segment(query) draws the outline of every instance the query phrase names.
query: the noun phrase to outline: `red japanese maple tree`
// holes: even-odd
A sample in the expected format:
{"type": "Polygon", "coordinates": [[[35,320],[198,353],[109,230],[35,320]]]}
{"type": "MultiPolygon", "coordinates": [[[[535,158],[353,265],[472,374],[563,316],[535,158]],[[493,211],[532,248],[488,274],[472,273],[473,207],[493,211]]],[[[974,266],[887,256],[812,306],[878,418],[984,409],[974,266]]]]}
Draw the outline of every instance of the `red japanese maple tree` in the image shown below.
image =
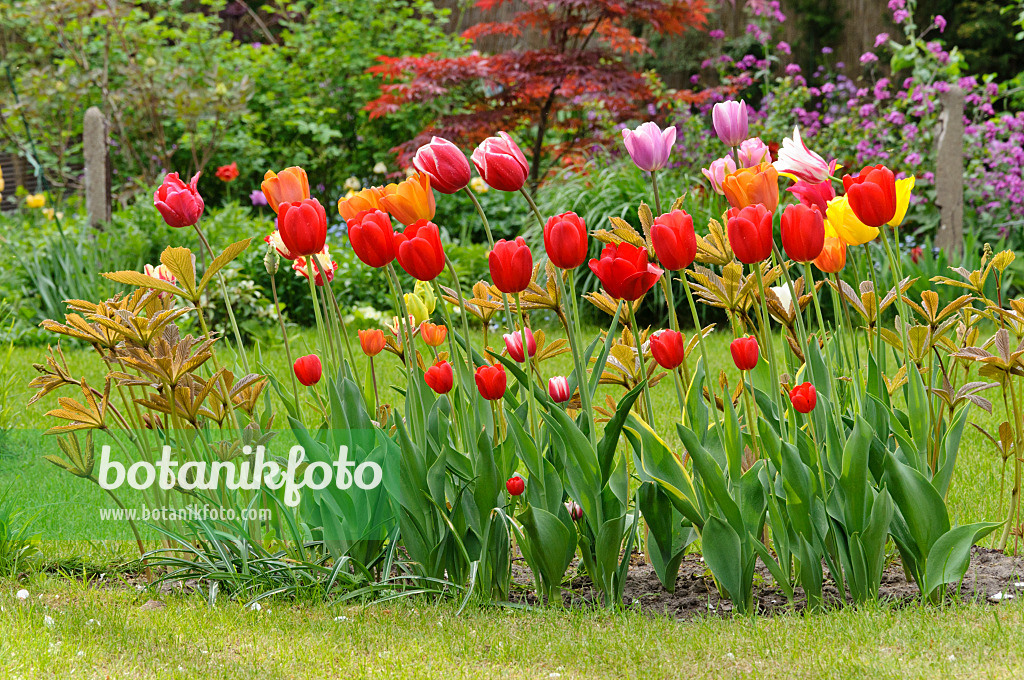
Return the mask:
{"type": "MultiPolygon", "coordinates": [[[[551,166],[571,158],[583,148],[603,141],[617,123],[648,116],[646,109],[652,100],[650,75],[636,69],[630,58],[650,51],[644,32],[678,35],[693,27],[703,27],[707,10],[704,0],[515,0],[520,9],[508,21],[477,23],[462,34],[470,40],[497,35],[517,37],[517,48],[491,55],[475,54],[451,58],[429,55],[418,57],[383,57],[369,70],[382,80],[380,96],[365,106],[372,118],[384,116],[407,104],[430,102],[451,94],[460,108],[443,112],[416,137],[393,150],[406,165],[417,147],[436,134],[469,148],[499,130],[514,132],[531,158],[531,185],[536,186],[551,166]]],[[[477,0],[476,7],[489,11],[510,0],[477,0]]]]}

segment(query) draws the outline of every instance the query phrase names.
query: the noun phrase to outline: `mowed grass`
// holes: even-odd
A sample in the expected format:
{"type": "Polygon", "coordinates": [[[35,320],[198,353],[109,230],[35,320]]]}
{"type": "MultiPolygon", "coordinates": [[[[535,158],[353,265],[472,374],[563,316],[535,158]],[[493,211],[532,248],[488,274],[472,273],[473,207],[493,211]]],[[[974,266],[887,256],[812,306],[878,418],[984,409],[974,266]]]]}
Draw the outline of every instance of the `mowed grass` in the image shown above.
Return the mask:
{"type": "MultiPolygon", "coordinates": [[[[1024,639],[1017,633],[1024,622],[1024,606],[1014,600],[994,606],[897,607],[885,604],[812,615],[787,615],[753,620],[715,617],[684,623],[649,613],[547,610],[524,611],[472,605],[457,616],[458,603],[418,599],[355,607],[300,601],[265,600],[259,613],[220,597],[212,608],[203,594],[176,595],[137,590],[133,584],[96,588],[49,572],[33,571],[19,579],[0,579],[0,677],[220,678],[419,677],[483,678],[762,677],[798,678],[1021,677],[1024,672],[1024,639]],[[156,598],[167,606],[149,611],[139,605],[156,598]],[[19,588],[29,589],[29,600],[15,599],[19,588]]],[[[110,504],[96,486],[55,469],[41,457],[56,450],[54,441],[40,432],[53,424],[43,414],[55,405],[54,394],[21,411],[21,431],[13,433],[0,456],[0,493],[7,488],[14,503],[34,514],[44,533],[67,538],[41,544],[43,562],[66,565],[77,558],[90,565],[115,567],[137,555],[131,542],[90,540],[96,510],[110,504]]],[[[967,430],[948,502],[956,523],[1000,518],[1000,460],[980,434],[967,430]]],[[[672,445],[679,445],[673,424],[679,415],[673,384],[667,379],[653,389],[656,425],[672,445]]],[[[389,386],[404,383],[403,369],[395,357],[383,353],[375,363],[382,400],[398,402],[401,397],[389,386]]],[[[90,350],[67,351],[72,372],[102,385],[102,372],[90,350]]],[[[713,375],[724,369],[733,385],[738,381],[723,333],[710,337],[713,375]]],[[[29,365],[44,358],[42,348],[17,349],[13,364],[23,385],[34,375],[29,365]]],[[[261,348],[261,363],[284,378],[287,365],[282,348],[261,348]]],[[[993,392],[994,414],[975,409],[971,419],[991,431],[1005,416],[993,392]]],[[[570,372],[572,360],[566,354],[543,364],[544,377],[570,372]]],[[[315,336],[304,331],[293,346],[293,354],[311,352],[315,336]]],[[[622,388],[608,387],[599,396],[619,397],[622,388]]],[[[222,362],[231,363],[228,347],[222,349],[222,362]]],[[[23,403],[31,396],[27,387],[17,398],[23,403]]]]}

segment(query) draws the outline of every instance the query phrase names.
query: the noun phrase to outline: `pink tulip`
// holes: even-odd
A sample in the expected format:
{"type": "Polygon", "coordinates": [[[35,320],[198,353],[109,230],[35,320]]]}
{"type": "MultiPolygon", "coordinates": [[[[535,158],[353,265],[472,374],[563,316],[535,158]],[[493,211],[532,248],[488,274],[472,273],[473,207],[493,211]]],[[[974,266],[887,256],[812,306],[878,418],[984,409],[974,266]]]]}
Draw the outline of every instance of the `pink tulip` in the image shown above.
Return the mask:
{"type": "Polygon", "coordinates": [[[199,176],[198,172],[187,185],[180,179],[178,173],[171,173],[166,175],[161,185],[154,194],[154,204],[168,225],[174,228],[178,228],[195,225],[204,211],[205,205],[197,187],[199,176]]]}
{"type": "Polygon", "coordinates": [[[834,171],[835,161],[828,163],[818,154],[808,149],[801,139],[798,128],[794,128],[793,137],[784,139],[783,144],[778,153],[778,160],[773,164],[779,173],[790,174],[802,180],[815,184],[826,181],[834,171]]]}
{"type": "Polygon", "coordinates": [[[817,207],[822,214],[826,214],[828,204],[835,196],[835,191],[830,181],[825,181],[818,183],[814,183],[804,180],[800,180],[787,189],[796,196],[801,203],[809,207],[817,207]]]}
{"type": "Polygon", "coordinates": [[[485,139],[472,153],[471,159],[477,170],[488,186],[501,191],[511,192],[520,190],[528,177],[530,169],[524,154],[513,139],[506,132],[498,132],[496,136],[485,139]]]}
{"type": "MultiPolygon", "coordinates": [[[[525,361],[523,349],[522,331],[516,331],[516,332],[503,335],[507,351],[510,357],[514,360],[521,363],[525,361]]],[[[536,354],[537,348],[535,339],[531,330],[528,327],[525,331],[527,339],[527,348],[530,358],[536,354]]]]}
{"type": "Polygon", "coordinates": [[[702,169],[703,174],[710,182],[715,192],[721,195],[725,195],[722,186],[725,176],[731,174],[737,170],[735,162],[731,156],[726,156],[716,160],[711,163],[709,168],[702,169]]]}
{"type": "Polygon", "coordinates": [[[624,144],[631,158],[638,168],[651,172],[661,169],[666,164],[676,139],[676,128],[669,127],[662,131],[655,122],[648,122],[641,125],[635,130],[622,129],[624,144]]]}
{"type": "Polygon", "coordinates": [[[549,381],[549,394],[555,403],[562,403],[570,400],[571,395],[567,378],[563,376],[554,376],[549,381]]]}
{"type": "Polygon", "coordinates": [[[755,137],[743,141],[739,146],[737,153],[741,168],[749,168],[759,166],[762,162],[771,163],[771,154],[768,146],[759,138],[755,137]]]}
{"type": "Polygon", "coordinates": [[[729,147],[737,147],[748,136],[748,120],[746,104],[742,101],[735,101],[731,100],[715,104],[712,113],[713,127],[720,140],[729,147]]]}

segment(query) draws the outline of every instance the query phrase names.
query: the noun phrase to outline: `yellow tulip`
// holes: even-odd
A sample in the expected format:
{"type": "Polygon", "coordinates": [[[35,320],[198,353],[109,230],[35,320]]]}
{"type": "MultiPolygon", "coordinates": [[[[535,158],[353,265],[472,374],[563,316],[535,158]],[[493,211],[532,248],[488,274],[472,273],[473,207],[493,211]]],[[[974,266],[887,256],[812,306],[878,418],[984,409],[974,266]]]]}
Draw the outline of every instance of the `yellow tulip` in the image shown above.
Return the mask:
{"type": "Polygon", "coordinates": [[[412,317],[414,325],[418,326],[423,322],[429,319],[429,314],[425,302],[416,293],[406,293],[404,296],[406,307],[409,314],[412,317]]]}
{"type": "Polygon", "coordinates": [[[826,224],[830,226],[842,241],[849,246],[857,246],[874,240],[879,234],[879,228],[869,226],[860,221],[850,207],[847,196],[841,196],[829,201],[826,213],[826,224]]]}
{"type": "Polygon", "coordinates": [[[911,176],[896,181],[896,211],[892,220],[888,222],[888,226],[898,227],[904,219],[909,206],[912,189],[915,187],[915,177],[911,176]]]}
{"type": "Polygon", "coordinates": [[[434,312],[436,308],[437,298],[433,289],[429,283],[422,281],[417,281],[414,287],[414,292],[423,302],[426,308],[428,316],[434,312]]]}
{"type": "Polygon", "coordinates": [[[2,168],[0,168],[0,192],[4,192],[3,191],[5,187],[3,176],[2,168]]]}
{"type": "Polygon", "coordinates": [[[383,210],[380,200],[381,189],[377,187],[369,187],[356,192],[350,191],[338,201],[338,210],[343,219],[347,220],[355,218],[359,213],[368,210],[383,210]]]}
{"type": "Polygon", "coordinates": [[[277,213],[281,203],[299,202],[310,198],[310,190],[306,172],[301,167],[293,166],[285,169],[278,173],[271,171],[266,172],[261,187],[271,209],[277,213]]]}
{"type": "Polygon", "coordinates": [[[408,226],[419,220],[432,220],[436,209],[434,196],[430,187],[429,176],[423,173],[416,173],[411,177],[397,184],[392,183],[383,188],[380,202],[384,209],[399,221],[408,226]]]}
{"type": "Polygon", "coordinates": [[[46,203],[46,199],[45,195],[40,193],[41,194],[31,194],[25,197],[25,203],[28,208],[35,209],[44,207],[46,203]]]}

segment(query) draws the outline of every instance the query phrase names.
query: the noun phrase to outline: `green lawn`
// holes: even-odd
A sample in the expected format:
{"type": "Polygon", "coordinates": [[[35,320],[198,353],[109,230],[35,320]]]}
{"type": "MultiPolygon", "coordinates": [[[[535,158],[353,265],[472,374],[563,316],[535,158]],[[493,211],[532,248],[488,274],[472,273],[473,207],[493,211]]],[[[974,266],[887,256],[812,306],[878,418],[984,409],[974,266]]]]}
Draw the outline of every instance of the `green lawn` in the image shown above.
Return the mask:
{"type": "MultiPolygon", "coordinates": [[[[887,604],[815,615],[788,615],[752,620],[711,618],[685,623],[631,611],[615,614],[591,611],[523,611],[472,606],[456,617],[457,603],[409,600],[359,607],[271,600],[257,613],[220,598],[212,609],[203,596],[137,592],[135,585],[91,587],[39,570],[19,580],[0,578],[0,668],[4,677],[187,677],[232,678],[321,677],[325,674],[384,677],[808,677],[1020,677],[1024,667],[1024,639],[1017,633],[1024,622],[1024,605],[1013,601],[996,606],[896,607],[887,604]],[[159,599],[167,606],[150,611],[139,607],[149,599],[159,599]],[[22,587],[31,591],[28,601],[17,600],[14,593],[22,587]]],[[[12,502],[37,514],[38,526],[46,534],[65,538],[42,543],[43,560],[65,564],[74,557],[96,566],[112,566],[131,558],[135,547],[125,542],[89,540],[93,509],[107,505],[98,489],[51,466],[40,457],[54,450],[54,442],[39,432],[50,425],[42,415],[56,404],[54,394],[21,411],[21,430],[11,435],[0,457],[0,492],[9,487],[12,502]]],[[[973,429],[966,434],[951,492],[950,507],[957,523],[996,518],[999,511],[1000,460],[973,429]]],[[[671,423],[678,415],[673,385],[668,379],[654,389],[655,420],[670,442],[677,442],[671,423]]],[[[68,351],[71,370],[101,385],[101,374],[90,350],[68,351]]],[[[398,394],[384,386],[401,378],[401,365],[387,353],[376,362],[381,391],[397,400],[398,394]]],[[[736,378],[724,335],[712,336],[713,370],[727,370],[734,385],[736,378]]],[[[30,364],[42,360],[42,348],[17,349],[13,364],[24,384],[33,376],[30,364]]],[[[262,362],[283,376],[287,364],[280,348],[263,349],[262,362]]],[[[571,360],[566,354],[544,364],[545,376],[569,373],[571,360]]],[[[973,418],[989,430],[1003,418],[999,404],[993,416],[976,409],[973,418]]],[[[295,352],[307,352],[312,335],[302,334],[295,352]]],[[[18,399],[28,400],[27,387],[18,399]]]]}

